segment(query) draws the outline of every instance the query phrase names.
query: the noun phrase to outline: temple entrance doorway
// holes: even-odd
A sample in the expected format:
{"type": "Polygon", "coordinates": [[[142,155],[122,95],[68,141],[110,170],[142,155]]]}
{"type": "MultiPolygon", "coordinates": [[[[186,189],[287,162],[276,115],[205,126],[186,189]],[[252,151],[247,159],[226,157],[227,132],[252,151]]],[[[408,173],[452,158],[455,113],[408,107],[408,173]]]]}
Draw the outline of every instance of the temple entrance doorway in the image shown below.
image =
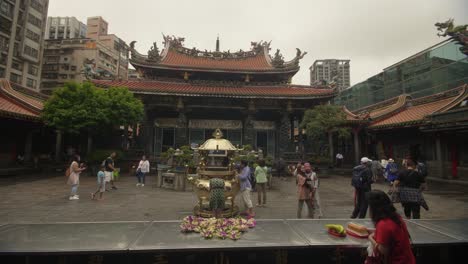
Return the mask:
{"type": "Polygon", "coordinates": [[[162,140],[161,138],[162,146],[162,152],[164,152],[168,150],[170,148],[174,148],[175,146],[175,129],[173,128],[162,128],[162,140]]]}
{"type": "Polygon", "coordinates": [[[263,153],[266,155],[268,152],[268,136],[266,131],[257,131],[256,138],[256,149],[262,149],[263,153]]]}

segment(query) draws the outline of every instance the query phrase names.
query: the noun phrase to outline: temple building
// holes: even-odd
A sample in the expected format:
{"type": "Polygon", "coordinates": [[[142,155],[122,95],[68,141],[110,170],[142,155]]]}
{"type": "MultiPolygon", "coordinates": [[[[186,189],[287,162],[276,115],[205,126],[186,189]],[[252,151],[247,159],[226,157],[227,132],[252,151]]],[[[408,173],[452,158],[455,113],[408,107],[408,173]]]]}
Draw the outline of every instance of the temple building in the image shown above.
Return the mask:
{"type": "Polygon", "coordinates": [[[270,55],[270,42],[251,42],[251,49],[247,51],[223,52],[219,50],[219,39],[214,52],[183,47],[184,38],[164,36],[164,47],[161,52],[155,44],[145,56],[136,51],[133,41],[130,46],[131,57],[129,61],[143,79],[124,81],[92,80],[99,87],[126,87],[143,100],[145,107],[145,120],[139,128],[140,138],[139,146],[149,155],[158,155],[169,148],[175,148],[185,145],[199,144],[210,138],[215,128],[221,128],[226,138],[236,145],[250,145],[256,149],[261,149],[265,155],[276,157],[295,152],[297,148],[294,131],[300,131],[297,127],[305,111],[315,105],[326,103],[335,96],[336,91],[327,86],[311,86],[291,84],[292,77],[299,71],[299,61],[306,53],[298,49],[295,58],[286,62],[278,49],[274,55],[270,55]]]}
{"type": "Polygon", "coordinates": [[[392,158],[398,162],[408,157],[427,163],[430,177],[435,177],[468,180],[468,134],[466,133],[468,125],[468,85],[464,85],[440,93],[418,98],[414,98],[408,94],[403,94],[385,101],[352,111],[344,107],[349,124],[353,129],[354,142],[352,147],[342,147],[347,144],[336,144],[337,151],[342,153],[346,156],[354,156],[356,164],[360,156],[368,156],[375,159],[392,158]]]}

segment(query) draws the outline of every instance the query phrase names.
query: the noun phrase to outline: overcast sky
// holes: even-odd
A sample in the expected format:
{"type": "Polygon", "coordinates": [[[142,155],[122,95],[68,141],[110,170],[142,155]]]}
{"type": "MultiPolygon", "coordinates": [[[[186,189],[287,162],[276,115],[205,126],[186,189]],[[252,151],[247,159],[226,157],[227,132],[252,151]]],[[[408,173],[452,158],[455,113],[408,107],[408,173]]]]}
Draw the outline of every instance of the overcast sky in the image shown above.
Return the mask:
{"type": "Polygon", "coordinates": [[[216,35],[220,36],[221,50],[250,50],[250,41],[271,40],[271,55],[279,48],[287,61],[293,58],[298,48],[309,53],[300,61],[301,68],[292,81],[297,84],[310,84],[309,68],[316,59],[351,59],[351,83],[355,84],[364,80],[379,72],[384,68],[435,44],[445,39],[437,37],[434,23],[454,18],[456,24],[468,24],[468,0],[281,0],[148,0],[49,0],[49,16],[74,16],[85,23],[88,16],[102,16],[109,24],[109,32],[117,35],[128,43],[133,40],[137,40],[136,49],[145,55],[154,40],[162,48],[162,34],[186,37],[185,46],[211,50],[215,49],[216,35]]]}

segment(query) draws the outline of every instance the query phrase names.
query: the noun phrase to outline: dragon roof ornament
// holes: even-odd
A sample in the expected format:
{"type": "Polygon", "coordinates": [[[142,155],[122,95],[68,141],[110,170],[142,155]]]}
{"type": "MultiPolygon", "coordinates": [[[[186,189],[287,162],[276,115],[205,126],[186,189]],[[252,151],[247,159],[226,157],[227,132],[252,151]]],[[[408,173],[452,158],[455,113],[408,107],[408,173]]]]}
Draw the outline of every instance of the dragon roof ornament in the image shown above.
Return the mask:
{"type": "Polygon", "coordinates": [[[460,51],[466,55],[468,55],[468,24],[456,26],[454,24],[454,19],[449,19],[447,20],[448,21],[435,23],[435,25],[440,33],[436,34],[440,37],[446,37],[448,36],[455,40],[456,42],[462,46],[461,48],[460,46],[460,51]]]}

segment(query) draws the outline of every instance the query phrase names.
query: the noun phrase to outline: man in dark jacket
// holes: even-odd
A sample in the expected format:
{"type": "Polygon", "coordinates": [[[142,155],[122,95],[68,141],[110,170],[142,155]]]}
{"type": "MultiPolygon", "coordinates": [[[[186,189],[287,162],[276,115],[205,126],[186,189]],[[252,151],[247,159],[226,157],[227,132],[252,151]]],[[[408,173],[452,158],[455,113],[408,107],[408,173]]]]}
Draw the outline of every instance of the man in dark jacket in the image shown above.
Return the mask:
{"type": "Polygon", "coordinates": [[[361,164],[353,168],[352,185],[355,189],[355,206],[351,216],[349,216],[353,219],[357,217],[365,219],[368,207],[368,203],[366,195],[371,190],[372,178],[372,172],[370,168],[372,160],[371,160],[366,157],[361,158],[361,164]]]}

